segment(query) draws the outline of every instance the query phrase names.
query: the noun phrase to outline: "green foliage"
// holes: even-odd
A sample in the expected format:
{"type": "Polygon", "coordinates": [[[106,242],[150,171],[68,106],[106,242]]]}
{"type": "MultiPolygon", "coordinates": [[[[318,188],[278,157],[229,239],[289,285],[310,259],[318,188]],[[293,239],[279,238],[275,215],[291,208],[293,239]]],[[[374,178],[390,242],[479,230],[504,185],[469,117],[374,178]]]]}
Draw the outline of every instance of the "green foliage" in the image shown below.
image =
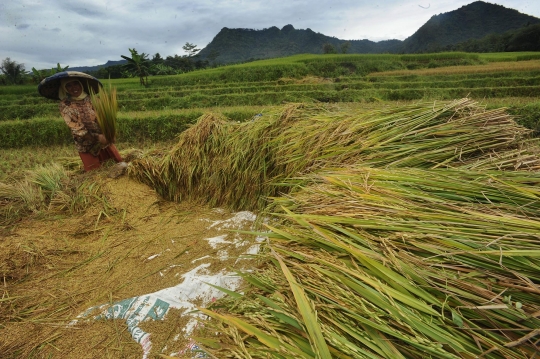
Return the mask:
{"type": "Polygon", "coordinates": [[[129,62],[123,66],[135,76],[139,77],[140,83],[141,85],[146,86],[148,85],[148,77],[150,74],[152,68],[152,64],[148,58],[148,55],[144,53],[138,54],[137,50],[134,47],[133,49],[129,48],[131,54],[131,58],[124,55],[120,56],[129,62]]]}
{"type": "Polygon", "coordinates": [[[37,91],[37,87],[34,85],[21,85],[14,87],[0,87],[0,101],[4,100],[9,98],[10,100],[15,99],[19,99],[23,97],[29,97],[31,96],[36,98],[40,98],[40,97],[37,91]]]}
{"type": "Polygon", "coordinates": [[[509,106],[508,112],[516,116],[516,121],[523,126],[524,126],[533,130],[535,136],[540,137],[540,102],[537,102],[525,105],[519,106],[509,106]]]}
{"type": "Polygon", "coordinates": [[[41,103],[33,103],[25,105],[0,105],[0,121],[12,120],[15,119],[24,120],[36,117],[50,116],[58,114],[58,105],[49,101],[45,102],[42,101],[41,103]]]}
{"type": "MultiPolygon", "coordinates": [[[[477,52],[485,52],[508,51],[502,45],[509,34],[501,35],[520,28],[529,24],[536,24],[540,22],[538,18],[520,13],[516,10],[506,8],[500,5],[477,1],[450,12],[433,16],[410,37],[403,42],[403,50],[408,53],[427,52],[435,52],[445,50],[455,50],[477,52]],[[484,38],[480,43],[475,41],[484,38]]],[[[529,51],[523,49],[510,51],[529,51]]]]}
{"type": "Polygon", "coordinates": [[[3,78],[5,82],[5,84],[9,84],[13,85],[18,84],[22,84],[24,80],[24,76],[26,73],[25,69],[24,64],[14,61],[8,57],[1,61],[0,67],[0,71],[4,74],[3,78]]]}
{"type": "Polygon", "coordinates": [[[208,66],[208,62],[199,59],[198,56],[181,56],[176,55],[172,56],[169,56],[164,60],[162,64],[171,68],[175,70],[174,73],[183,73],[205,68],[208,66]]]}
{"type": "Polygon", "coordinates": [[[517,61],[523,61],[536,60],[540,59],[540,54],[530,54],[526,55],[523,55],[517,56],[517,61]]]}
{"type": "Polygon", "coordinates": [[[213,66],[214,65],[216,64],[216,59],[219,57],[220,53],[220,52],[214,49],[212,50],[210,50],[207,56],[207,58],[213,66]]]}
{"type": "Polygon", "coordinates": [[[173,75],[177,73],[177,71],[173,68],[170,66],[165,65],[161,63],[157,64],[153,67],[152,75],[173,75]]]}
{"type": "Polygon", "coordinates": [[[514,32],[510,38],[506,46],[505,51],[540,51],[540,24],[535,24],[537,25],[526,26],[518,31],[514,32]]]}
{"type": "Polygon", "coordinates": [[[329,43],[325,43],[323,46],[323,53],[326,54],[336,54],[337,52],[336,48],[331,44],[329,43]]]}
{"type": "Polygon", "coordinates": [[[340,45],[341,53],[345,54],[349,51],[351,44],[348,40],[340,45]]]}
{"type": "Polygon", "coordinates": [[[158,64],[162,64],[164,60],[159,53],[156,53],[152,58],[152,63],[156,65],[158,64]]]}
{"type": "Polygon", "coordinates": [[[40,83],[42,80],[59,72],[68,71],[66,70],[70,67],[68,66],[62,67],[59,62],[58,64],[57,62],[57,67],[49,70],[43,69],[45,70],[39,70],[35,69],[35,67],[32,68],[32,79],[34,83],[40,83]]]}
{"type": "MultiPolygon", "coordinates": [[[[200,110],[182,112],[168,111],[140,115],[126,114],[118,114],[118,137],[120,141],[131,143],[154,142],[164,141],[173,139],[204,113],[200,110]]],[[[47,146],[71,144],[73,140],[70,132],[62,119],[54,118],[36,118],[29,121],[14,120],[0,122],[0,148],[19,148],[27,146],[47,146]]],[[[259,111],[254,109],[231,109],[223,113],[234,121],[244,121],[252,118],[259,111]]]]}
{"type": "Polygon", "coordinates": [[[113,66],[102,67],[96,71],[88,72],[88,73],[97,78],[102,79],[111,79],[128,78],[133,77],[132,73],[126,69],[124,65],[111,65],[113,66]]]}
{"type": "Polygon", "coordinates": [[[196,55],[196,54],[201,50],[196,48],[197,46],[197,45],[187,42],[186,43],[182,48],[188,55],[188,57],[192,57],[196,55]]]}
{"type": "Polygon", "coordinates": [[[447,46],[445,50],[458,51],[462,51],[482,53],[487,52],[504,52],[527,51],[540,51],[540,24],[534,24],[536,25],[525,26],[516,30],[511,30],[501,34],[497,34],[493,33],[479,39],[470,39],[464,42],[459,43],[447,46]]]}
{"type": "MultiPolygon", "coordinates": [[[[250,118],[259,111],[254,109],[294,102],[367,103],[377,101],[405,101],[454,99],[468,96],[479,99],[530,98],[525,103],[531,103],[540,91],[540,69],[515,70],[488,72],[445,73],[437,74],[388,75],[382,76],[369,75],[384,71],[399,70],[403,71],[410,67],[423,68],[479,63],[485,60],[517,60],[519,56],[529,56],[529,53],[515,54],[508,58],[499,54],[437,53],[439,54],[383,55],[332,54],[324,55],[300,55],[190,72],[180,75],[163,75],[153,77],[150,86],[142,88],[136,78],[110,80],[118,90],[119,118],[119,141],[129,142],[144,141],[161,141],[173,138],[190,123],[207,109],[219,107],[219,111],[237,122],[250,118]],[[237,111],[230,108],[252,105],[251,109],[237,111]]],[[[56,102],[44,99],[38,95],[35,86],[0,87],[0,117],[2,148],[8,148],[35,145],[70,144],[72,140],[59,115],[56,102]]],[[[531,128],[537,128],[532,118],[534,111],[522,123],[531,128]]],[[[165,60],[155,68],[167,65],[165,60]]]]}
{"type": "Polygon", "coordinates": [[[179,114],[161,114],[154,117],[141,117],[119,118],[118,125],[119,138],[123,141],[134,143],[148,141],[152,142],[170,140],[174,138],[180,133],[186,129],[188,125],[194,122],[202,113],[198,111],[179,114]]]}
{"type": "Polygon", "coordinates": [[[461,64],[461,63],[468,64],[467,61],[477,61],[480,59],[478,54],[462,52],[446,52],[444,53],[418,54],[409,54],[400,56],[400,60],[406,62],[418,62],[422,63],[431,62],[435,61],[440,63],[440,66],[455,66],[461,64]]]}
{"type": "Polygon", "coordinates": [[[16,120],[0,122],[0,148],[16,148],[26,146],[46,146],[55,144],[70,143],[73,141],[69,130],[62,119],[42,118],[44,119],[33,119],[29,121],[16,120]]]}

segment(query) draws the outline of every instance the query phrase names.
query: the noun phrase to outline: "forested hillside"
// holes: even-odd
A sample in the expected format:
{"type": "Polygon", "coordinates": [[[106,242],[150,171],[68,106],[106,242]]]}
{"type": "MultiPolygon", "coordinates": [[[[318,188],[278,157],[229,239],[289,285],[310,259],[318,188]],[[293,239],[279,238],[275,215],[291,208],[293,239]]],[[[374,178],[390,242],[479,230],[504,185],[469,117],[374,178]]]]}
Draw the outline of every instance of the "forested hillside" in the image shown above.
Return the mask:
{"type": "MultiPolygon", "coordinates": [[[[436,15],[405,41],[389,40],[376,42],[365,39],[361,40],[344,40],[322,34],[309,29],[295,29],[293,25],[287,25],[280,29],[274,26],[263,30],[232,28],[223,28],[205,48],[200,51],[200,57],[214,63],[227,64],[307,53],[317,54],[328,53],[349,53],[354,54],[381,53],[418,53],[454,50],[471,51],[464,45],[467,41],[472,42],[488,36],[499,36],[496,41],[499,46],[489,51],[534,51],[535,45],[527,38],[532,36],[525,31],[515,38],[516,30],[540,23],[540,19],[502,6],[481,1],[477,1],[450,12],[436,15]]],[[[485,41],[494,42],[492,38],[485,41]]]]}
{"type": "Polygon", "coordinates": [[[407,53],[428,52],[437,51],[446,46],[463,42],[472,39],[479,39],[491,34],[501,34],[509,31],[518,29],[528,25],[539,23],[540,19],[535,17],[523,14],[513,9],[506,8],[500,5],[492,4],[481,1],[477,1],[453,11],[434,16],[414,34],[403,42],[403,51],[407,53]]]}
{"type": "Polygon", "coordinates": [[[377,42],[366,40],[343,40],[315,32],[310,29],[296,29],[290,24],[280,29],[274,26],[264,30],[244,29],[232,29],[225,27],[218,33],[209,45],[198,54],[204,59],[215,59],[221,63],[241,62],[253,59],[262,59],[289,56],[303,53],[322,54],[325,43],[334,49],[328,52],[347,53],[373,53],[396,52],[401,44],[400,40],[392,40],[377,42]]]}
{"type": "Polygon", "coordinates": [[[446,51],[485,52],[505,52],[528,51],[540,51],[540,24],[526,26],[517,30],[513,30],[500,34],[491,34],[480,39],[471,39],[461,43],[447,46],[442,49],[446,51]]]}

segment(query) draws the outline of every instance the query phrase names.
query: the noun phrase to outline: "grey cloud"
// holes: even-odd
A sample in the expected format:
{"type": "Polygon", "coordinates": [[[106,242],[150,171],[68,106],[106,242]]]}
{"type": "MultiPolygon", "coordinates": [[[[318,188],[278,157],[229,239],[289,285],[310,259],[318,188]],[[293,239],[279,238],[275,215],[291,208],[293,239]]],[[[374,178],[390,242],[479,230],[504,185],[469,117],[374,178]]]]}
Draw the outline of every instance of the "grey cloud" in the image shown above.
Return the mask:
{"type": "MultiPolygon", "coordinates": [[[[129,55],[128,48],[135,48],[140,52],[151,54],[158,52],[164,57],[175,54],[183,55],[182,46],[187,42],[194,43],[200,48],[205,47],[223,27],[260,29],[291,24],[297,29],[311,29],[316,32],[342,39],[366,39],[377,41],[392,38],[404,38],[411,35],[433,15],[454,10],[475,0],[449,0],[431,1],[430,9],[423,9],[417,5],[428,6],[429,0],[380,0],[376,2],[364,0],[220,0],[110,0],[106,1],[70,0],[57,0],[50,2],[30,0],[21,0],[10,2],[0,0],[0,59],[7,57],[26,64],[28,68],[50,68],[59,62],[64,66],[89,66],[102,64],[109,60],[119,60],[121,55],[129,55]]],[[[535,16],[540,16],[540,2],[529,0],[499,0],[499,4],[535,16]]]]}
{"type": "Polygon", "coordinates": [[[66,10],[73,12],[84,17],[95,18],[104,16],[104,12],[96,10],[91,7],[75,6],[68,6],[66,10]]]}

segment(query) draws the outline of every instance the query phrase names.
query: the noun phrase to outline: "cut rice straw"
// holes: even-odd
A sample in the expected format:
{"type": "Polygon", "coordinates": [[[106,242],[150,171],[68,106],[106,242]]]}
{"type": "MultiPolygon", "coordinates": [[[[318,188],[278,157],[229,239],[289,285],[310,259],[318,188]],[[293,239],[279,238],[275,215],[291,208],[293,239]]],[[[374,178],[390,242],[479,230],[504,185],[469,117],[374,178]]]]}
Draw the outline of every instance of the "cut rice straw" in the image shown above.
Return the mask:
{"type": "MultiPolygon", "coordinates": [[[[295,332],[297,348],[313,348],[307,328],[314,323],[307,321],[298,308],[301,303],[290,287],[290,279],[279,272],[285,264],[314,307],[318,325],[331,352],[353,358],[462,358],[477,357],[485,353],[488,358],[531,358],[538,349],[532,334],[540,326],[539,273],[540,240],[538,174],[505,172],[480,174],[456,169],[436,170],[414,169],[375,169],[354,166],[305,176],[303,187],[288,196],[274,200],[275,215],[284,219],[276,225],[268,225],[270,248],[279,254],[280,262],[268,260],[258,271],[242,274],[249,285],[241,290],[245,295],[216,303],[214,310],[245,321],[285,341],[295,332]]],[[[232,335],[235,321],[205,323],[228,338],[212,353],[220,357],[227,356],[231,347],[243,346],[253,358],[264,358],[268,352],[278,354],[259,342],[232,335]]]]}
{"type": "Polygon", "coordinates": [[[528,138],[530,131],[516,124],[504,109],[486,110],[467,98],[455,101],[413,105],[397,108],[365,112],[313,105],[294,104],[279,113],[265,115],[254,121],[243,123],[232,122],[214,114],[206,114],[193,126],[180,135],[176,146],[167,153],[155,152],[133,162],[129,170],[131,175],[155,188],[162,197],[176,201],[195,200],[214,206],[226,206],[234,210],[263,209],[268,203],[269,198],[288,192],[293,183],[284,181],[318,169],[359,163],[372,167],[448,168],[463,167],[479,170],[540,170],[539,150],[528,138]]]}
{"type": "Polygon", "coordinates": [[[214,341],[208,352],[217,357],[274,358],[492,358],[531,359],[539,350],[535,332],[540,326],[540,264],[540,190],[539,142],[529,137],[530,131],[516,124],[503,108],[488,111],[467,98],[455,101],[412,105],[378,111],[358,112],[331,106],[292,104],[282,112],[239,124],[208,113],[179,137],[178,144],[167,153],[154,153],[133,162],[129,173],[154,187],[161,195],[173,200],[196,199],[214,206],[227,206],[234,209],[265,209],[269,242],[259,270],[241,274],[247,284],[240,294],[229,297],[202,311],[214,319],[204,324],[209,329],[200,342],[214,341]],[[220,332],[219,343],[212,336],[220,332]]]}

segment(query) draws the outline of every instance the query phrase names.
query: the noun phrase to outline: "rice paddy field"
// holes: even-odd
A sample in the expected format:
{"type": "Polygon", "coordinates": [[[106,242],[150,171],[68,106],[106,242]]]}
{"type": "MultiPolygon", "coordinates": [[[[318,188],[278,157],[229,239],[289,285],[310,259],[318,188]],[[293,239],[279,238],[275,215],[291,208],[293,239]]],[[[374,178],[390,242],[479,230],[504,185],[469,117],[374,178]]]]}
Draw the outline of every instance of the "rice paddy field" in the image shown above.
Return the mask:
{"type": "Polygon", "coordinates": [[[149,87],[140,87],[138,79],[102,81],[116,90],[118,103],[117,146],[129,165],[125,175],[112,179],[113,163],[85,174],[55,102],[39,97],[36,86],[0,86],[0,358],[295,358],[468,358],[525,359],[540,358],[540,140],[540,61],[535,53],[487,54],[445,53],[414,55],[303,55],[209,69],[181,75],[151,77],[149,87]]]}

